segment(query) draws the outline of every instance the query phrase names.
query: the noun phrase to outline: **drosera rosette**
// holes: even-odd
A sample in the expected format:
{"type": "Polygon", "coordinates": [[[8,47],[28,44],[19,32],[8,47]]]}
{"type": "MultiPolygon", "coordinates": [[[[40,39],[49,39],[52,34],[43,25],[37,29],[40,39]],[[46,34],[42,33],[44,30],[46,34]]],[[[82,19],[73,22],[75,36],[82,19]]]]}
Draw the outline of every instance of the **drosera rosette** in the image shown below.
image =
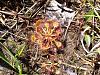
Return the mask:
{"type": "Polygon", "coordinates": [[[37,20],[34,26],[35,30],[34,29],[34,33],[31,37],[32,42],[35,42],[39,45],[41,50],[47,50],[54,47],[54,46],[58,48],[62,47],[62,43],[60,41],[61,35],[62,37],[62,29],[59,22],[57,20],[51,19],[41,19],[37,20]]]}

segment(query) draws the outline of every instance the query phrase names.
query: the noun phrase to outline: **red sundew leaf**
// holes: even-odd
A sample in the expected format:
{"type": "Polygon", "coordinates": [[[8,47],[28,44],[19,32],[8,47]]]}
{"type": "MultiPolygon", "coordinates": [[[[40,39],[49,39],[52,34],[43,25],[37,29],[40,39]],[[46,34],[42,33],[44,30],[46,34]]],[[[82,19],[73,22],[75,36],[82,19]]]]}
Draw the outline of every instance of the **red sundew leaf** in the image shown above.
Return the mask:
{"type": "Polygon", "coordinates": [[[55,29],[55,33],[57,33],[57,35],[61,34],[62,32],[60,27],[59,27],[55,29]]]}
{"type": "Polygon", "coordinates": [[[52,46],[52,41],[49,39],[44,39],[42,42],[42,49],[46,50],[47,49],[51,48],[52,46]]]}
{"type": "Polygon", "coordinates": [[[54,42],[59,49],[62,45],[62,43],[58,41],[54,41],[54,42]]]}
{"type": "Polygon", "coordinates": [[[34,42],[35,42],[36,39],[34,34],[32,34],[31,37],[31,41],[34,42]]]}
{"type": "Polygon", "coordinates": [[[59,23],[57,22],[53,22],[53,24],[54,28],[59,27],[59,23]]]}
{"type": "Polygon", "coordinates": [[[41,44],[40,49],[45,50],[49,49],[51,47],[48,45],[44,46],[42,45],[41,44]]]}
{"type": "Polygon", "coordinates": [[[41,19],[39,20],[37,20],[35,24],[36,27],[40,25],[41,24],[43,20],[41,19]]]}
{"type": "Polygon", "coordinates": [[[41,41],[43,38],[43,37],[40,33],[36,32],[34,32],[36,40],[40,39],[41,41]]]}

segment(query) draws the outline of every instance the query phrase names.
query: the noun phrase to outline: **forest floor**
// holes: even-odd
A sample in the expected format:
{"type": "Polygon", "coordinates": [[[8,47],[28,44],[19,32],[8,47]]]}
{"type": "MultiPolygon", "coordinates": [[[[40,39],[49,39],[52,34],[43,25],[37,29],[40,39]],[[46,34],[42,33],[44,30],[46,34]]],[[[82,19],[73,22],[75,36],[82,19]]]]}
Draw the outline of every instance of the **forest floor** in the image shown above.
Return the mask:
{"type": "Polygon", "coordinates": [[[0,0],[0,75],[100,75],[100,1],[98,0],[70,0],[36,0],[38,1],[32,0],[0,0]],[[50,4],[53,5],[54,3],[54,6],[50,6],[50,4]]]}

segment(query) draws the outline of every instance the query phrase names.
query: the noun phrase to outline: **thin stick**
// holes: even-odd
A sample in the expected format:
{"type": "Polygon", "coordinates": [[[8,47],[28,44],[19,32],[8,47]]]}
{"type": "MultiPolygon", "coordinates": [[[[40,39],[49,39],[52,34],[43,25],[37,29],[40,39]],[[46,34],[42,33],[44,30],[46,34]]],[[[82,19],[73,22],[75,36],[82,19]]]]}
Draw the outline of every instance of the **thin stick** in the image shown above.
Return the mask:
{"type": "Polygon", "coordinates": [[[85,68],[72,65],[65,63],[61,63],[64,64],[66,66],[72,67],[73,68],[82,70],[87,71],[90,69],[85,68]]]}
{"type": "Polygon", "coordinates": [[[94,46],[90,51],[91,52],[93,52],[93,50],[100,46],[100,42],[94,46]]]}
{"type": "Polygon", "coordinates": [[[37,2],[33,4],[25,13],[26,15],[37,3],[37,2]]]}

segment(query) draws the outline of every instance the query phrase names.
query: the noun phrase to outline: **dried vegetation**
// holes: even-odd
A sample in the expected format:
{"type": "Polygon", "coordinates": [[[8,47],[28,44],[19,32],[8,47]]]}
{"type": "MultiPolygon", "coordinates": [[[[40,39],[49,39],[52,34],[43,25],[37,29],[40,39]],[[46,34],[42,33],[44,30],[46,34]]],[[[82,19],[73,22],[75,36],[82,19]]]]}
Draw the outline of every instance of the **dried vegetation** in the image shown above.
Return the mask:
{"type": "Polygon", "coordinates": [[[100,64],[100,1],[98,0],[93,0],[95,1],[89,0],[70,0],[72,1],[66,0],[56,0],[57,2],[54,0],[6,0],[0,0],[0,75],[100,75],[100,68],[99,70],[100,64]],[[53,6],[50,6],[50,4],[53,5],[53,3],[57,10],[53,10],[53,6]],[[56,4],[58,1],[58,5],[56,4]]]}

